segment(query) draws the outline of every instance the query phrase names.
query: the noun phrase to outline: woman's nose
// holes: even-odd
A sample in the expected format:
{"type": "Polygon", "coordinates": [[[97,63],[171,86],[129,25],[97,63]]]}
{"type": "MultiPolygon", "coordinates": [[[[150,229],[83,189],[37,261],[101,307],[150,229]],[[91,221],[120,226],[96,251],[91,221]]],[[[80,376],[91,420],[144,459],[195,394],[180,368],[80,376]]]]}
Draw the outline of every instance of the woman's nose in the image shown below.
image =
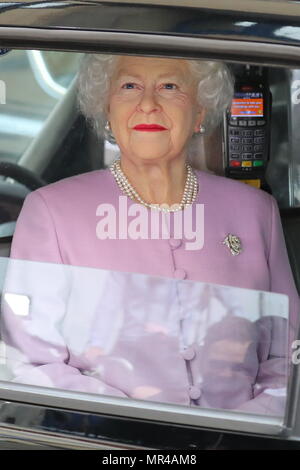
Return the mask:
{"type": "Polygon", "coordinates": [[[138,108],[139,110],[147,113],[152,112],[158,110],[162,109],[161,108],[160,104],[158,103],[155,95],[155,91],[151,89],[146,89],[143,93],[138,104],[138,108]]]}

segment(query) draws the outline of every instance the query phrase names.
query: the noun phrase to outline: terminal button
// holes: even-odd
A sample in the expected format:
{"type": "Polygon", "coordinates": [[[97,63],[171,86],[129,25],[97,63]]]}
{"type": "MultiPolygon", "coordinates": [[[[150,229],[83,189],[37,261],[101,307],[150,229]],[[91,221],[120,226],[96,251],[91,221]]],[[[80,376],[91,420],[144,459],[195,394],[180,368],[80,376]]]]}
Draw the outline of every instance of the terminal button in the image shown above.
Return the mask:
{"type": "Polygon", "coordinates": [[[231,144],[230,146],[230,150],[233,151],[237,152],[241,150],[240,145],[235,144],[231,144]]]}
{"type": "Polygon", "coordinates": [[[230,142],[233,143],[240,143],[240,138],[238,137],[230,137],[230,142]]]}
{"type": "Polygon", "coordinates": [[[247,138],[243,138],[242,141],[243,144],[253,144],[253,138],[249,137],[247,138]]]}
{"type": "Polygon", "coordinates": [[[240,134],[240,130],[238,129],[230,129],[230,135],[237,136],[241,135],[240,134]]]}
{"type": "Polygon", "coordinates": [[[242,155],[242,159],[244,160],[248,160],[252,158],[252,154],[250,153],[243,153],[242,155]]]}
{"type": "Polygon", "coordinates": [[[253,130],[243,130],[242,132],[244,137],[252,137],[253,135],[253,130]]]}
{"type": "Polygon", "coordinates": [[[230,161],[230,166],[233,167],[239,167],[241,166],[241,162],[239,161],[234,160],[230,161]]]}

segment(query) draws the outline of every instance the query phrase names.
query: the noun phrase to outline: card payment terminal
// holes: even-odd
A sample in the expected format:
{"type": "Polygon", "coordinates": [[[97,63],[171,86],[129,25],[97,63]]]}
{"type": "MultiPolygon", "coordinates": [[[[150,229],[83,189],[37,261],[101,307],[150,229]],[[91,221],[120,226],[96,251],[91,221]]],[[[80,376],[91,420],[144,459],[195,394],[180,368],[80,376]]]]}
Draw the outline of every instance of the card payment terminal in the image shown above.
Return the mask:
{"type": "Polygon", "coordinates": [[[224,121],[224,137],[225,175],[229,177],[243,181],[259,188],[268,190],[267,184],[265,180],[265,174],[267,163],[269,158],[270,136],[271,101],[272,99],[268,84],[268,80],[261,67],[247,67],[242,76],[238,76],[236,80],[234,94],[230,109],[227,110],[224,121]]]}

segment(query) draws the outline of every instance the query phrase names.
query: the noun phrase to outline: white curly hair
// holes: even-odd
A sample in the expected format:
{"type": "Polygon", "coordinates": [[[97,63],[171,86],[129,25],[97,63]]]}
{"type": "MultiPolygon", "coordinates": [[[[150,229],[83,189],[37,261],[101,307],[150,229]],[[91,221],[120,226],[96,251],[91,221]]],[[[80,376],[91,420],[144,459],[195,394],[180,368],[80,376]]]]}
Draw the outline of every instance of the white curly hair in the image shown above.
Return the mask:
{"type": "MultiPolygon", "coordinates": [[[[100,139],[110,139],[105,129],[107,118],[106,109],[107,111],[110,82],[112,76],[119,59],[121,55],[109,55],[108,54],[86,54],[82,57],[77,78],[78,99],[77,103],[80,111],[91,125],[100,139]]],[[[233,96],[234,86],[234,78],[229,68],[224,62],[218,61],[211,61],[196,59],[186,59],[188,65],[198,84],[197,96],[198,104],[206,109],[206,114],[202,124],[205,126],[206,134],[211,134],[214,129],[220,124],[223,114],[230,104],[233,96]]],[[[193,160],[199,151],[202,134],[193,134],[188,144],[187,152],[190,159],[193,160]]]]}

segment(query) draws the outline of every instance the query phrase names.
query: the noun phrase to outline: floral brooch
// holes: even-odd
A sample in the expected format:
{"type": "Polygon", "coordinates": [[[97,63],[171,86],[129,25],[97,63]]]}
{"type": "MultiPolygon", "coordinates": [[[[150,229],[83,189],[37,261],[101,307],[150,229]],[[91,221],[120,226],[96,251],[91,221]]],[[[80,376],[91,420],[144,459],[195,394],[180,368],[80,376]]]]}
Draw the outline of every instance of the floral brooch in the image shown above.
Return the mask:
{"type": "Polygon", "coordinates": [[[232,255],[237,255],[241,253],[242,249],[241,240],[237,236],[232,234],[228,234],[222,243],[228,247],[229,248],[232,255]]]}

